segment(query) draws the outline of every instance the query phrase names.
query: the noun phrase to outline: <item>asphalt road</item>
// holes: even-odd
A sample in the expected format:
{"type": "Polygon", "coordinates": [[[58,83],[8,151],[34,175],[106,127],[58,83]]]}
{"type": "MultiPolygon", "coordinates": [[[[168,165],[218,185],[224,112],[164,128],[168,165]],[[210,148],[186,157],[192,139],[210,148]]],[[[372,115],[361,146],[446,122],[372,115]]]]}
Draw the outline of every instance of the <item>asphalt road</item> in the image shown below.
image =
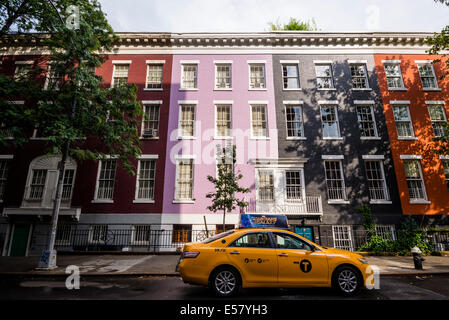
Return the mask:
{"type": "MultiPolygon", "coordinates": [[[[179,277],[157,277],[123,278],[114,277],[104,278],[81,278],[79,289],[67,290],[64,278],[56,279],[38,279],[0,278],[0,300],[74,300],[78,299],[99,300],[105,299],[110,300],[208,300],[216,299],[207,288],[185,284],[179,277]]],[[[449,300],[449,276],[436,276],[418,277],[414,276],[396,278],[382,277],[380,283],[380,290],[362,290],[357,296],[350,298],[356,300],[449,300]]],[[[308,289],[242,289],[237,299],[242,300],[323,300],[348,299],[337,294],[333,290],[325,288],[310,288],[308,289]]]]}

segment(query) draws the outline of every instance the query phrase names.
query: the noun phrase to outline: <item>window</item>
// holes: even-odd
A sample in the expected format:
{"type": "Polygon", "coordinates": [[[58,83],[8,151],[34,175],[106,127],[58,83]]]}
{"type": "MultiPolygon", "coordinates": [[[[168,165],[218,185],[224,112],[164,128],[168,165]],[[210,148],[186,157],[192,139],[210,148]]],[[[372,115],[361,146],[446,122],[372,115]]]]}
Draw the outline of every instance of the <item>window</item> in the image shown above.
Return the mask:
{"type": "Polygon", "coordinates": [[[338,249],[346,250],[351,251],[353,250],[353,245],[351,228],[350,226],[340,225],[334,225],[332,229],[333,231],[334,247],[338,249]]]}
{"type": "Polygon", "coordinates": [[[262,232],[256,232],[252,233],[246,234],[242,236],[229,245],[229,247],[244,248],[271,248],[271,245],[268,233],[262,232]]]}
{"type": "Polygon", "coordinates": [[[62,76],[58,70],[55,69],[59,66],[53,64],[48,66],[47,75],[46,81],[44,87],[46,89],[52,89],[56,90],[60,89],[62,81],[62,76]]]}
{"type": "Polygon", "coordinates": [[[275,240],[276,248],[285,249],[304,250],[308,251],[312,250],[311,246],[306,243],[300,239],[291,235],[283,233],[273,233],[275,240]]]}
{"type": "Polygon", "coordinates": [[[438,88],[438,86],[433,67],[430,63],[418,63],[418,69],[421,80],[422,81],[423,89],[434,89],[438,88]]]}
{"type": "Polygon", "coordinates": [[[274,179],[273,172],[269,171],[259,171],[258,180],[258,200],[263,201],[261,202],[266,201],[270,202],[274,200],[274,179]]]}
{"type": "Polygon", "coordinates": [[[143,129],[142,136],[146,138],[156,138],[160,135],[158,135],[159,131],[159,121],[160,105],[144,105],[144,110],[146,117],[144,117],[143,122],[143,129]]]}
{"type": "Polygon", "coordinates": [[[268,135],[267,120],[266,109],[266,105],[252,105],[251,108],[251,116],[252,136],[255,137],[267,137],[268,135]]]}
{"type": "Polygon", "coordinates": [[[99,199],[112,200],[113,196],[115,177],[116,167],[116,159],[110,159],[106,160],[100,160],[100,169],[97,184],[97,191],[95,199],[99,199]]]}
{"type": "MultiPolygon", "coordinates": [[[[217,224],[215,234],[217,235],[224,232],[223,229],[223,224],[217,224]]],[[[235,225],[231,224],[225,224],[225,232],[230,231],[235,229],[235,225]]]]}
{"type": "Polygon", "coordinates": [[[387,188],[383,166],[382,162],[378,160],[369,160],[365,162],[365,166],[367,177],[369,194],[370,196],[370,200],[385,200],[385,201],[389,200],[389,196],[387,188]]]}
{"type": "Polygon", "coordinates": [[[46,180],[47,170],[43,169],[36,169],[32,171],[32,180],[30,185],[29,194],[28,198],[34,200],[39,200],[43,198],[43,195],[45,187],[46,180]]]}
{"type": "Polygon", "coordinates": [[[15,80],[19,80],[21,79],[23,80],[27,78],[31,70],[31,65],[27,63],[19,63],[21,64],[16,64],[15,72],[14,74],[14,78],[15,80]]]}
{"type": "Polygon", "coordinates": [[[5,160],[4,159],[0,160],[0,201],[3,200],[4,195],[5,193],[7,180],[9,164],[9,160],[5,160]]]}
{"type": "Polygon", "coordinates": [[[446,160],[442,160],[443,167],[446,183],[449,191],[449,160],[445,159],[446,160]]]}
{"type": "Polygon", "coordinates": [[[445,135],[445,123],[447,122],[443,104],[431,104],[433,105],[428,105],[428,109],[433,128],[434,133],[435,137],[441,137],[445,135]]]}
{"type": "Polygon", "coordinates": [[[301,201],[302,199],[302,194],[303,190],[301,181],[302,179],[302,175],[301,171],[287,171],[285,172],[286,178],[286,199],[290,201],[301,201]]]}
{"type": "Polygon", "coordinates": [[[177,172],[176,189],[175,200],[193,200],[193,159],[184,159],[178,160],[177,167],[177,172]]]}
{"type": "Polygon", "coordinates": [[[321,106],[321,114],[323,133],[323,138],[339,138],[340,136],[340,132],[337,114],[337,106],[332,106],[328,105],[326,106],[321,106]]]}
{"type": "Polygon", "coordinates": [[[62,199],[66,200],[71,198],[72,194],[73,185],[74,179],[75,170],[71,169],[69,169],[64,171],[63,183],[62,194],[62,199]]]}
{"type": "Polygon", "coordinates": [[[386,74],[387,84],[389,89],[400,89],[404,88],[401,69],[400,64],[400,62],[394,63],[384,63],[385,72],[386,74]]]}
{"type": "Polygon", "coordinates": [[[251,64],[249,65],[250,71],[250,89],[262,89],[266,88],[265,81],[265,65],[263,64],[251,64]]]}
{"type": "Polygon", "coordinates": [[[180,243],[191,242],[192,236],[192,225],[173,225],[172,242],[175,243],[180,243]]]}
{"type": "Polygon", "coordinates": [[[92,244],[105,244],[107,240],[108,232],[108,225],[92,225],[90,226],[89,235],[89,243],[92,244]]]}
{"type": "Polygon", "coordinates": [[[151,230],[151,226],[149,225],[134,225],[132,228],[132,244],[135,245],[149,245],[150,243],[151,230]]]}
{"type": "Polygon", "coordinates": [[[182,71],[181,88],[184,89],[196,89],[197,87],[197,64],[183,64],[182,67],[182,71]]]}
{"type": "Polygon", "coordinates": [[[350,66],[351,76],[353,87],[353,88],[360,89],[364,89],[369,88],[366,66],[365,64],[351,64],[350,66]]]}
{"type": "Polygon", "coordinates": [[[387,241],[390,240],[396,240],[396,235],[395,226],[393,225],[375,225],[376,235],[380,236],[382,239],[387,241]]]}
{"type": "Polygon", "coordinates": [[[72,234],[72,228],[73,226],[69,224],[62,224],[57,226],[57,229],[55,241],[55,245],[64,246],[69,246],[71,242],[72,234]]]}
{"type": "Polygon", "coordinates": [[[138,190],[137,195],[137,199],[152,200],[154,199],[155,178],[156,164],[156,160],[139,160],[138,182],[137,189],[138,190]]]}
{"type": "Polygon", "coordinates": [[[216,136],[219,137],[229,137],[232,135],[231,132],[231,105],[216,105],[216,136]]]}
{"type": "Polygon", "coordinates": [[[343,171],[341,161],[337,160],[325,160],[325,176],[327,188],[328,200],[346,200],[346,196],[344,180],[343,171]]]}
{"type": "Polygon", "coordinates": [[[424,184],[422,177],[420,164],[418,160],[405,160],[404,165],[406,178],[410,199],[411,201],[416,200],[427,200],[424,184]]]}
{"type": "Polygon", "coordinates": [[[284,89],[299,89],[300,87],[299,74],[298,65],[296,64],[287,65],[289,64],[284,64],[282,65],[283,75],[282,73],[283,79],[283,85],[284,89]]]}
{"type": "Polygon", "coordinates": [[[286,106],[286,117],[287,137],[289,138],[293,138],[304,137],[303,126],[302,106],[294,106],[288,105],[290,106],[286,106]]]}
{"type": "Polygon", "coordinates": [[[148,64],[147,67],[147,73],[146,88],[149,89],[162,89],[163,71],[163,64],[148,64]]]}
{"type": "Polygon", "coordinates": [[[194,137],[195,133],[195,105],[181,105],[180,108],[180,121],[179,125],[180,131],[180,137],[194,137]]]}
{"type": "Polygon", "coordinates": [[[231,71],[232,65],[230,64],[216,64],[215,67],[216,74],[215,75],[215,88],[218,89],[231,89],[232,87],[232,82],[231,71]]]}
{"type": "Polygon", "coordinates": [[[396,124],[398,137],[400,138],[403,137],[414,137],[414,133],[412,123],[410,118],[409,107],[406,105],[394,105],[393,108],[394,116],[396,124]]]}
{"type": "Polygon", "coordinates": [[[361,105],[356,107],[358,124],[359,124],[359,131],[361,137],[368,138],[377,137],[377,131],[373,109],[372,105],[361,105]]]}
{"type": "Polygon", "coordinates": [[[332,74],[332,69],[331,64],[316,64],[315,67],[316,74],[317,80],[317,88],[320,89],[329,89],[334,88],[334,86],[332,74]]]}
{"type": "Polygon", "coordinates": [[[116,87],[127,84],[128,82],[129,64],[114,64],[113,77],[111,87],[116,87]]]}

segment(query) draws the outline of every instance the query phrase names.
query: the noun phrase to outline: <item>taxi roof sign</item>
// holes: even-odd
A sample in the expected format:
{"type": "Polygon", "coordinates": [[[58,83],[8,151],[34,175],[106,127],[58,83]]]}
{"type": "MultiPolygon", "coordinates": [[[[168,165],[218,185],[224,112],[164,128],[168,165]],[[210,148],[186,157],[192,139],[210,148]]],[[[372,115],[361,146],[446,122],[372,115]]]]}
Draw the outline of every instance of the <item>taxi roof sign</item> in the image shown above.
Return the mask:
{"type": "Polygon", "coordinates": [[[240,228],[272,228],[289,229],[287,219],[286,215],[274,215],[252,214],[240,214],[240,228]]]}

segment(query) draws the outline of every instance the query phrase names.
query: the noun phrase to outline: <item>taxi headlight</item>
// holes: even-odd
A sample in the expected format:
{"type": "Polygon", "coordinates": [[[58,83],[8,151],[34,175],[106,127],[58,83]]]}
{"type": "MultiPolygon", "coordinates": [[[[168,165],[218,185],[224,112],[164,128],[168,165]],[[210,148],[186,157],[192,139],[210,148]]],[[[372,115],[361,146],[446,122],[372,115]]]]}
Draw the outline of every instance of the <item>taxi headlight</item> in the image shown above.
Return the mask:
{"type": "Polygon", "coordinates": [[[364,264],[369,264],[367,260],[363,258],[358,258],[359,261],[364,264]]]}

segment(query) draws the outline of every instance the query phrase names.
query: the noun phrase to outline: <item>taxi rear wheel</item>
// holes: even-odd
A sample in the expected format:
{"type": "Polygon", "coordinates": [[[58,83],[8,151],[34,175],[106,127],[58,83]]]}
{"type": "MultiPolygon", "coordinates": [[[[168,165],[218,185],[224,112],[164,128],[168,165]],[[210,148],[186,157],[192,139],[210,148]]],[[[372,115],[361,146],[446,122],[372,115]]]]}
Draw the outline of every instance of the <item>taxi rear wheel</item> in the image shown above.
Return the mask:
{"type": "Polygon", "coordinates": [[[212,290],[217,296],[224,297],[230,297],[236,295],[240,289],[241,285],[240,276],[237,271],[231,268],[224,267],[226,268],[221,268],[214,271],[210,279],[209,285],[212,290]]]}
{"type": "Polygon", "coordinates": [[[354,267],[348,266],[342,266],[337,269],[334,273],[332,281],[332,284],[334,288],[344,295],[349,296],[356,294],[359,290],[361,286],[362,282],[361,277],[359,273],[354,267]]]}

